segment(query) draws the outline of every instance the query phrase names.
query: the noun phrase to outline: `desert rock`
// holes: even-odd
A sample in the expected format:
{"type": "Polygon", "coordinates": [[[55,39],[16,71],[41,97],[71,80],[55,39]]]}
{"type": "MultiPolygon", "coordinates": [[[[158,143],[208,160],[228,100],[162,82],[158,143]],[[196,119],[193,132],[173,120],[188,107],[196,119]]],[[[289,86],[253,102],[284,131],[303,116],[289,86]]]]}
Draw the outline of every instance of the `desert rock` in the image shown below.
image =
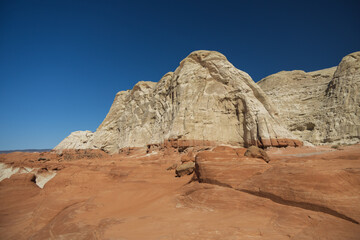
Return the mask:
{"type": "Polygon", "coordinates": [[[340,63],[339,66],[312,72],[306,72],[297,70],[293,71],[284,71],[268,76],[257,83],[272,100],[278,110],[280,119],[294,135],[305,141],[308,141],[314,144],[337,143],[355,143],[359,141],[360,135],[360,99],[359,95],[360,81],[360,52],[355,52],[344,57],[340,63]]]}
{"type": "Polygon", "coordinates": [[[179,177],[193,173],[195,167],[195,163],[193,162],[186,162],[188,163],[184,163],[177,167],[175,171],[177,177],[179,177]]]}
{"type": "Polygon", "coordinates": [[[73,132],[67,137],[58,144],[54,149],[55,150],[68,149],[86,149],[91,148],[90,143],[92,141],[93,137],[93,132],[86,130],[88,131],[77,131],[73,132]]]}
{"type": "MultiPolygon", "coordinates": [[[[256,145],[265,147],[270,146],[296,146],[303,145],[276,119],[276,111],[268,97],[262,90],[251,78],[248,74],[234,67],[222,54],[212,51],[195,51],[183,60],[175,71],[167,73],[158,83],[150,82],[138,82],[132,90],[119,92],[116,97],[106,118],[93,135],[92,139],[87,143],[86,147],[96,149],[102,149],[113,154],[124,147],[143,147],[149,144],[160,144],[167,140],[196,141],[207,141],[226,144],[245,146],[256,145]]],[[[56,149],[85,146],[81,143],[77,142],[72,144],[59,144],[56,149]]]]}
{"type": "Polygon", "coordinates": [[[244,157],[246,149],[227,146],[218,146],[213,149],[197,153],[196,161],[201,184],[188,175],[176,178],[173,171],[166,171],[167,167],[179,162],[182,154],[174,151],[167,155],[165,149],[146,153],[145,149],[110,155],[100,150],[64,150],[61,157],[55,151],[46,153],[19,153],[0,154],[0,176],[3,171],[5,178],[0,183],[0,239],[7,239],[197,239],[345,239],[358,240],[360,233],[359,219],[360,215],[359,207],[360,145],[342,146],[342,150],[335,150],[328,146],[304,147],[272,148],[266,149],[272,161],[266,164],[262,159],[244,157]],[[48,174],[44,168],[50,172],[57,168],[57,174],[41,188],[34,183],[33,175],[40,168],[40,174],[48,174]],[[45,158],[51,161],[36,161],[40,158],[45,158]],[[10,175],[6,169],[11,167],[10,175]]]}
{"type": "Polygon", "coordinates": [[[256,196],[273,201],[277,203],[327,214],[358,225],[360,221],[360,209],[356,206],[360,199],[360,182],[359,167],[360,162],[359,145],[355,145],[342,150],[332,150],[329,146],[322,151],[314,152],[314,148],[304,148],[292,154],[285,150],[279,149],[271,149],[269,154],[273,160],[268,164],[261,160],[256,158],[246,158],[240,154],[236,154],[236,149],[221,149],[213,151],[205,151],[198,154],[196,158],[196,164],[195,171],[198,181],[202,183],[207,183],[230,188],[256,196]]]}
{"type": "Polygon", "coordinates": [[[244,155],[245,156],[255,158],[260,158],[264,160],[264,161],[268,163],[270,160],[267,154],[264,150],[259,148],[255,146],[252,146],[248,148],[244,155]]]}
{"type": "Polygon", "coordinates": [[[268,170],[271,167],[261,159],[255,158],[251,158],[244,156],[246,149],[242,148],[234,148],[227,146],[220,146],[208,151],[204,151],[197,154],[195,162],[195,172],[197,180],[202,183],[208,183],[226,187],[235,188],[241,183],[252,177],[268,170]]]}

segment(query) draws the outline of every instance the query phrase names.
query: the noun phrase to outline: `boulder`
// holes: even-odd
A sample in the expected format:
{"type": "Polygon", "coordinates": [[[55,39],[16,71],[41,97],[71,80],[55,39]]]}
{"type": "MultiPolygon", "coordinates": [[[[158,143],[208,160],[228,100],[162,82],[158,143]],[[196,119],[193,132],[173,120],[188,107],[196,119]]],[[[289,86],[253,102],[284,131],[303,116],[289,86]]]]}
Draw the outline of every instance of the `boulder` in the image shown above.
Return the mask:
{"type": "Polygon", "coordinates": [[[266,163],[270,162],[270,159],[267,154],[264,150],[259,148],[255,146],[252,146],[248,148],[244,155],[245,156],[253,158],[259,158],[263,159],[266,163]]]}
{"type": "Polygon", "coordinates": [[[186,162],[188,163],[184,163],[177,167],[176,168],[175,172],[177,177],[180,177],[185,175],[189,175],[193,173],[195,167],[195,163],[193,162],[186,162]]]}
{"type": "Polygon", "coordinates": [[[191,151],[189,151],[185,154],[181,156],[181,161],[182,163],[189,162],[193,162],[195,161],[195,157],[193,151],[189,150],[191,151]]]}

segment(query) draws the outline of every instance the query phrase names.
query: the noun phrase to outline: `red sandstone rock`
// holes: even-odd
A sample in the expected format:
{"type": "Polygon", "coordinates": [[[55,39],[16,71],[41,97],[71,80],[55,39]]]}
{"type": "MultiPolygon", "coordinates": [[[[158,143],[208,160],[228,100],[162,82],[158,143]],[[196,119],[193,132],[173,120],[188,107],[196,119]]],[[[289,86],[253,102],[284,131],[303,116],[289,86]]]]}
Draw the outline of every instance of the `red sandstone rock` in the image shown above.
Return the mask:
{"type": "Polygon", "coordinates": [[[272,148],[267,151],[272,160],[268,165],[261,159],[243,157],[245,149],[222,146],[197,154],[196,162],[202,167],[200,177],[216,180],[212,184],[193,182],[189,184],[191,177],[186,175],[175,179],[173,171],[166,171],[166,167],[180,162],[181,155],[177,151],[166,154],[158,150],[146,155],[146,148],[135,152],[108,155],[101,152],[72,152],[66,159],[54,152],[42,154],[36,153],[13,153],[0,155],[0,162],[10,166],[53,169],[61,166],[56,175],[41,190],[32,180],[32,174],[15,174],[0,182],[0,239],[7,239],[162,239],[325,239],[360,239],[360,225],[356,224],[359,214],[359,144],[340,151],[326,147],[306,148],[272,148]],[[46,162],[36,160],[41,157],[51,160],[46,162]],[[92,157],[99,153],[99,158],[92,157]]]}
{"type": "Polygon", "coordinates": [[[197,153],[195,164],[195,171],[198,181],[205,183],[213,183],[222,186],[227,186],[236,187],[236,186],[254,175],[259,174],[267,170],[269,167],[264,161],[256,158],[249,158],[244,156],[245,149],[241,148],[237,149],[225,146],[215,147],[212,151],[204,151],[198,154],[197,153]]]}
{"type": "Polygon", "coordinates": [[[195,156],[192,150],[189,151],[185,154],[181,156],[181,161],[182,163],[189,162],[194,162],[195,160],[195,156]]]}

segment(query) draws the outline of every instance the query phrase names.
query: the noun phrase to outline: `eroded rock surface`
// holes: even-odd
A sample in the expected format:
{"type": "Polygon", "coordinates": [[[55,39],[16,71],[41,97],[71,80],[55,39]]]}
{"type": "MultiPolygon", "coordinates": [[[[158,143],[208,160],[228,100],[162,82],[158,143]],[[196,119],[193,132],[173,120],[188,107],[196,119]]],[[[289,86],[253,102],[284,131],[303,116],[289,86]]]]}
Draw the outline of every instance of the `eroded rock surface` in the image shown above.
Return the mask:
{"type": "MultiPolygon", "coordinates": [[[[132,90],[120,92],[116,95],[114,102],[106,118],[96,131],[86,147],[104,150],[111,153],[117,152],[120,148],[131,147],[142,147],[148,144],[162,144],[165,140],[200,141],[206,141],[236,145],[248,146],[252,145],[265,146],[299,146],[303,143],[297,139],[276,120],[276,111],[267,96],[248,74],[235,68],[222,54],[212,51],[195,51],[183,60],[175,71],[167,73],[158,83],[148,82],[138,82],[132,90]]],[[[70,146],[61,143],[56,149],[83,146],[80,142],[70,146]]]]}
{"type": "Polygon", "coordinates": [[[259,158],[263,159],[266,163],[270,162],[270,159],[267,154],[266,151],[255,146],[252,146],[248,148],[244,155],[245,156],[253,158],[259,158]]]}
{"type": "Polygon", "coordinates": [[[199,182],[213,184],[230,188],[270,200],[277,203],[327,214],[358,225],[360,221],[360,207],[355,207],[360,200],[360,158],[359,145],[355,145],[342,150],[333,150],[329,147],[321,152],[314,152],[314,148],[304,148],[297,153],[289,154],[289,151],[278,149],[271,149],[269,153],[272,160],[268,165],[262,160],[255,158],[247,158],[236,153],[236,149],[220,149],[213,151],[205,151],[198,154],[196,158],[196,166],[195,171],[199,182]]]}
{"type": "Polygon", "coordinates": [[[303,140],[308,141],[314,144],[335,143],[355,143],[359,141],[360,135],[360,74],[360,52],[355,52],[344,57],[340,63],[339,66],[322,70],[307,73],[299,70],[291,71],[284,71],[268,76],[257,83],[276,105],[281,120],[293,134],[299,137],[303,140]]]}
{"type": "Polygon", "coordinates": [[[77,131],[73,132],[67,137],[58,144],[54,149],[55,150],[68,149],[86,149],[91,148],[90,142],[91,144],[93,137],[93,132],[86,130],[88,131],[77,131]]]}
{"type": "Polygon", "coordinates": [[[196,152],[196,172],[199,176],[200,183],[194,180],[191,175],[185,175],[180,178],[174,177],[174,170],[166,171],[167,167],[180,162],[182,157],[186,152],[159,150],[148,153],[145,148],[126,151],[111,155],[99,150],[63,150],[60,155],[56,151],[44,153],[20,153],[0,154],[0,163],[22,170],[0,181],[0,239],[178,239],[190,240],[209,239],[327,239],[340,240],[345,239],[358,240],[360,235],[359,217],[360,183],[360,145],[340,147],[344,150],[335,150],[328,146],[290,148],[270,148],[266,150],[272,160],[267,164],[261,159],[244,157],[246,149],[221,146],[206,151],[196,152]],[[32,169],[41,169],[39,173],[47,175],[47,171],[57,171],[56,175],[41,189],[34,182],[32,169]],[[50,161],[38,161],[41,157],[50,161]]]}

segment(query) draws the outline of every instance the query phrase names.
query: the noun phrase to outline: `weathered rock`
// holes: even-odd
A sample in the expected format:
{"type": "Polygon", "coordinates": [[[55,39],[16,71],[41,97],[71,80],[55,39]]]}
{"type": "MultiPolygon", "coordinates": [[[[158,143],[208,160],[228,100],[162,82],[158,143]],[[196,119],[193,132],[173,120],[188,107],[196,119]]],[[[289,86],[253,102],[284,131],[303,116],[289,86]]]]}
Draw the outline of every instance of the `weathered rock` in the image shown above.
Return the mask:
{"type": "Polygon", "coordinates": [[[77,132],[73,132],[67,137],[58,144],[54,149],[55,150],[68,149],[86,149],[91,148],[90,142],[92,141],[93,137],[93,133],[90,131],[75,131],[77,132]]]}
{"type": "Polygon", "coordinates": [[[211,151],[204,151],[197,154],[195,164],[195,173],[199,182],[208,183],[234,188],[246,180],[267,170],[267,169],[271,167],[262,160],[255,158],[249,158],[244,156],[246,149],[242,148],[235,148],[223,146],[216,148],[211,151]]]}
{"type": "Polygon", "coordinates": [[[255,158],[246,158],[241,154],[237,154],[235,149],[230,148],[215,149],[215,151],[205,151],[198,154],[196,158],[195,173],[199,182],[212,184],[230,188],[279,203],[287,206],[291,206],[317,212],[321,212],[326,214],[352,223],[359,224],[360,220],[360,210],[357,206],[360,199],[360,158],[359,145],[345,148],[341,151],[331,150],[330,146],[326,151],[318,152],[303,152],[307,149],[300,149],[300,153],[291,153],[294,149],[285,150],[277,149],[273,151],[278,154],[269,153],[272,159],[271,164],[267,164],[262,160],[255,158]]]}
{"type": "Polygon", "coordinates": [[[360,51],[348,55],[344,57],[337,68],[335,73],[325,92],[326,96],[324,103],[323,110],[321,116],[319,116],[326,120],[324,125],[325,129],[324,142],[351,143],[360,142],[360,51]]]}
{"type": "Polygon", "coordinates": [[[181,156],[181,161],[182,163],[189,162],[194,162],[195,160],[195,156],[193,152],[194,151],[188,151],[187,153],[181,156]]]}
{"type": "MultiPolygon", "coordinates": [[[[277,121],[275,109],[267,96],[248,74],[235,68],[222,54],[212,51],[195,51],[182,61],[176,71],[167,73],[158,83],[148,82],[138,82],[131,91],[124,91],[117,94],[109,113],[97,130],[87,147],[102,149],[108,152],[113,153],[124,147],[143,147],[149,144],[160,144],[167,140],[221,143],[246,146],[254,145],[265,146],[294,146],[303,145],[296,138],[277,121]]],[[[84,145],[77,143],[70,145],[62,144],[56,148],[66,148],[84,145]]]]}
{"type": "Polygon", "coordinates": [[[255,146],[250,146],[247,150],[244,155],[245,156],[253,158],[259,158],[263,159],[266,163],[270,162],[270,159],[267,154],[264,150],[259,148],[255,146]]]}
{"type": "Polygon", "coordinates": [[[50,170],[59,167],[57,152],[41,153],[20,153],[0,154],[0,162],[10,167],[29,172],[22,174],[16,173],[0,182],[0,239],[91,239],[95,237],[102,239],[299,239],[334,239],[358,240],[360,235],[359,213],[360,179],[360,145],[344,146],[342,152],[327,146],[308,148],[271,148],[266,151],[272,160],[268,165],[261,159],[244,157],[245,148],[216,147],[213,151],[204,152],[204,158],[200,161],[204,178],[217,180],[228,185],[193,182],[189,183],[190,175],[174,179],[174,173],[165,170],[169,165],[180,161],[180,154],[167,155],[157,150],[148,155],[147,151],[116,154],[110,156],[99,150],[64,150],[62,158],[69,154],[75,154],[68,159],[77,159],[86,152],[102,153],[105,157],[93,158],[81,158],[81,161],[62,161],[62,170],[41,189],[34,183],[32,170],[45,167],[50,170]],[[41,156],[52,160],[47,162],[36,161],[41,156]]]}
{"type": "Polygon", "coordinates": [[[270,169],[260,175],[256,175],[236,187],[236,189],[280,203],[321,212],[358,224],[360,221],[360,207],[355,207],[360,200],[360,154],[358,147],[349,147],[345,150],[336,152],[328,151],[321,154],[315,154],[311,155],[307,154],[279,155],[270,169]]]}
{"type": "Polygon", "coordinates": [[[359,141],[360,135],[360,99],[359,95],[360,81],[360,52],[355,52],[343,58],[338,67],[331,68],[307,73],[303,71],[284,71],[268,76],[257,83],[271,99],[278,109],[280,119],[294,135],[305,141],[308,141],[314,144],[333,143],[355,143],[359,141]]]}
{"type": "Polygon", "coordinates": [[[175,163],[173,164],[166,169],[166,170],[170,171],[168,170],[175,170],[176,169],[178,165],[175,163]]]}
{"type": "Polygon", "coordinates": [[[193,162],[186,162],[188,163],[184,163],[177,167],[176,168],[175,172],[177,177],[180,177],[185,175],[189,175],[193,173],[195,167],[195,163],[193,162]]]}
{"type": "Polygon", "coordinates": [[[50,180],[56,176],[56,172],[54,171],[49,171],[46,169],[39,169],[35,174],[33,180],[36,185],[41,188],[44,188],[45,184],[50,181],[50,180]]]}

